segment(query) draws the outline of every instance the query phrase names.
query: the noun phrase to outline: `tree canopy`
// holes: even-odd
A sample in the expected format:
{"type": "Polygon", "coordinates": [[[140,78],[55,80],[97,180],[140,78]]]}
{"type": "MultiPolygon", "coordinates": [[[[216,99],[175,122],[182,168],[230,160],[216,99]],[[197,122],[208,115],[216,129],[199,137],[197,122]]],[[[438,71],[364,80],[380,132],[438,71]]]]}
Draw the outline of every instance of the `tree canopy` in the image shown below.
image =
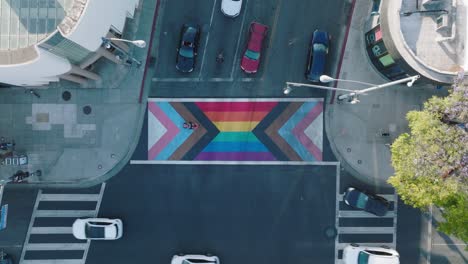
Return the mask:
{"type": "Polygon", "coordinates": [[[439,225],[440,230],[449,234],[454,235],[464,241],[468,241],[468,88],[461,83],[455,83],[446,98],[434,97],[426,102],[422,111],[412,111],[407,114],[410,131],[399,136],[392,145],[392,163],[396,174],[389,178],[389,183],[395,187],[398,194],[404,202],[416,208],[427,209],[431,204],[443,208],[443,215],[446,220],[439,225]]]}

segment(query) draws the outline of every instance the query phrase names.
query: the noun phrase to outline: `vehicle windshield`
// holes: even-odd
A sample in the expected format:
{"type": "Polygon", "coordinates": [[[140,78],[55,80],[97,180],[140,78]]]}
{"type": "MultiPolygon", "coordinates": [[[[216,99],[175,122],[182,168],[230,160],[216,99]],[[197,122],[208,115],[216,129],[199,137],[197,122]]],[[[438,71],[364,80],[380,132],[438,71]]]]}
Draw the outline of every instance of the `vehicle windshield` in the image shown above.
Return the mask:
{"type": "Polygon", "coordinates": [[[313,47],[315,51],[325,52],[327,51],[327,47],[323,44],[319,43],[315,43],[313,47]]]}
{"type": "Polygon", "coordinates": [[[194,56],[193,50],[190,48],[182,47],[179,52],[180,55],[184,57],[191,58],[195,57],[194,56]]]}
{"type": "Polygon", "coordinates": [[[258,60],[260,56],[260,53],[252,51],[248,49],[247,50],[245,54],[248,58],[254,60],[258,60]]]}
{"type": "Polygon", "coordinates": [[[91,238],[104,238],[104,231],[105,227],[103,226],[101,227],[100,225],[99,227],[97,226],[86,225],[85,234],[86,232],[86,237],[91,238]]]}
{"type": "Polygon", "coordinates": [[[365,209],[367,203],[369,198],[368,197],[368,196],[362,193],[359,193],[359,197],[358,195],[356,205],[358,208],[365,209]]]}
{"type": "Polygon", "coordinates": [[[361,264],[368,264],[369,258],[369,254],[365,253],[367,252],[362,251],[360,252],[359,253],[358,258],[358,262],[356,263],[361,264]]]}

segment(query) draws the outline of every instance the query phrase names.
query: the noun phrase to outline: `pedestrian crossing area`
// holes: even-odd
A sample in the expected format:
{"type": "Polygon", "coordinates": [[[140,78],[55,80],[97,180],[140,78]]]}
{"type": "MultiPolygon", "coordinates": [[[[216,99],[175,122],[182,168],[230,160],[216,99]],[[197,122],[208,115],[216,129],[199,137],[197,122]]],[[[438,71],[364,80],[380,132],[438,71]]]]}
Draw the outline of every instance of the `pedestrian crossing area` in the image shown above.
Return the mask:
{"type": "Polygon", "coordinates": [[[102,198],[105,188],[105,183],[89,189],[75,190],[39,190],[34,207],[27,234],[25,240],[19,264],[85,264],[87,254],[90,245],[90,241],[74,239],[72,232],[72,224],[78,218],[97,217],[102,198]]]}
{"type": "Polygon", "coordinates": [[[336,210],[337,214],[336,219],[335,226],[337,233],[335,240],[335,264],[343,264],[342,253],[344,248],[351,243],[368,246],[374,246],[378,247],[383,246],[389,247],[395,249],[396,247],[397,208],[398,198],[396,194],[376,194],[387,199],[392,204],[391,209],[386,215],[382,217],[376,216],[366,212],[352,209],[343,202],[343,194],[337,194],[336,205],[336,210]]]}

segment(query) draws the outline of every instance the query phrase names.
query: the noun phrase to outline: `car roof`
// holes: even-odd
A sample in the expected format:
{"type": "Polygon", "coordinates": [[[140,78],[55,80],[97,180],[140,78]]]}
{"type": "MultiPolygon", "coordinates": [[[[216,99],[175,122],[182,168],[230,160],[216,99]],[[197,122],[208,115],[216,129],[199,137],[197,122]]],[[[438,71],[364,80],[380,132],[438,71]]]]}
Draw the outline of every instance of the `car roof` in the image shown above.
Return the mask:
{"type": "Polygon", "coordinates": [[[399,262],[399,258],[394,256],[386,256],[370,255],[368,262],[368,264],[398,264],[399,262]]]}
{"type": "Polygon", "coordinates": [[[268,27],[262,24],[256,22],[252,22],[250,27],[251,29],[250,40],[249,38],[248,49],[249,49],[253,51],[260,51],[265,32],[268,30],[268,27]]]}

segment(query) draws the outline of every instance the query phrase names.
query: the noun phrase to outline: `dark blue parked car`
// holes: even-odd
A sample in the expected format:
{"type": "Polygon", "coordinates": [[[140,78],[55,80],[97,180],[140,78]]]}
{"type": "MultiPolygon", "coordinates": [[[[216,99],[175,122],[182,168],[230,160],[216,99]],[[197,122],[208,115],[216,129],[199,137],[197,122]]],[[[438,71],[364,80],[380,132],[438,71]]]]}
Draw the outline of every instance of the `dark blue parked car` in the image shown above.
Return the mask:
{"type": "Polygon", "coordinates": [[[179,71],[184,72],[193,72],[195,64],[195,60],[197,53],[198,44],[199,40],[200,30],[198,25],[194,25],[184,24],[182,28],[181,33],[179,47],[177,50],[176,67],[179,71]]]}
{"type": "Polygon", "coordinates": [[[375,215],[379,216],[383,216],[389,211],[390,204],[385,198],[359,190],[353,187],[349,187],[344,194],[343,201],[348,205],[355,208],[360,209],[375,215]]]}
{"type": "Polygon", "coordinates": [[[323,31],[315,30],[313,34],[309,49],[309,53],[306,73],[305,75],[307,80],[314,82],[320,82],[319,77],[324,74],[325,67],[328,53],[329,52],[330,36],[327,32],[323,31]]]}

